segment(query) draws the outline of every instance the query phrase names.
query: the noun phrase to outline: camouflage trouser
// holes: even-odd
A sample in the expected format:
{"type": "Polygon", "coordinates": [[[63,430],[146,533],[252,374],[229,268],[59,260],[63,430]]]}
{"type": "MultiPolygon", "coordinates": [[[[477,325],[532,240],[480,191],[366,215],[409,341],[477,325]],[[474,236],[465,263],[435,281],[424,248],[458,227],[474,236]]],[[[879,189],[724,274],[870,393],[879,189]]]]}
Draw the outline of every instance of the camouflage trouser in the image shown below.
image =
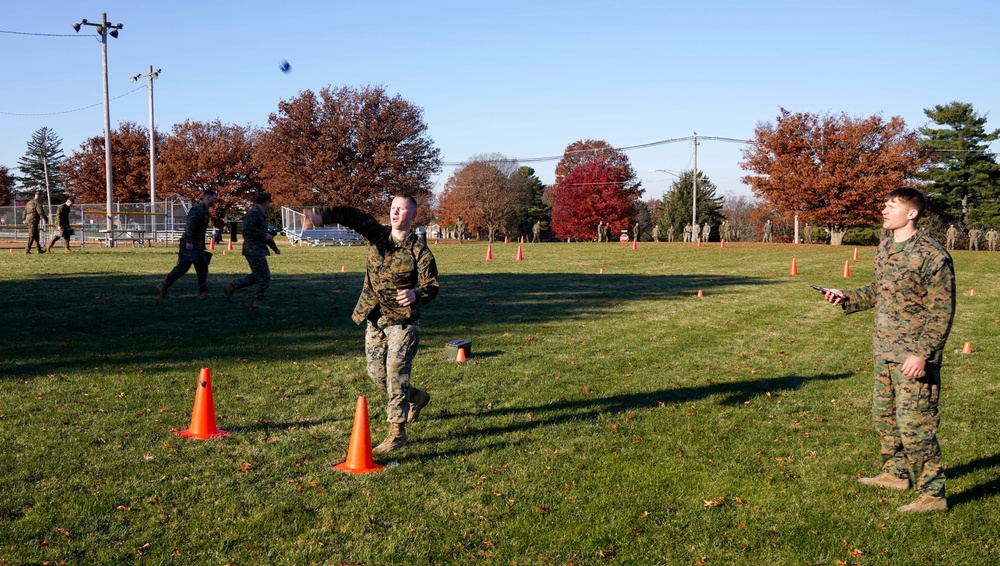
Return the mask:
{"type": "Polygon", "coordinates": [[[208,267],[209,265],[207,260],[202,253],[202,259],[199,261],[191,261],[184,259],[179,259],[177,264],[167,276],[163,285],[168,288],[181,277],[188,272],[192,264],[195,268],[199,292],[202,293],[208,292],[207,281],[208,267]]]}
{"type": "Polygon", "coordinates": [[[263,301],[265,292],[269,286],[271,276],[266,256],[244,256],[251,269],[251,273],[241,278],[232,281],[231,285],[237,290],[257,284],[258,286],[255,298],[257,300],[263,301]]]}
{"type": "Polygon", "coordinates": [[[38,250],[42,252],[42,245],[40,239],[40,233],[39,224],[36,222],[28,225],[28,232],[29,236],[26,248],[26,250],[30,250],[33,244],[35,244],[38,250]]]}
{"type": "Polygon", "coordinates": [[[927,364],[925,378],[910,378],[901,373],[902,364],[875,359],[875,381],[873,399],[873,414],[875,427],[880,441],[883,472],[896,477],[908,477],[918,493],[944,497],[945,479],[940,448],[936,435],[940,420],[938,405],[940,389],[940,366],[927,364]]]}
{"type": "Polygon", "coordinates": [[[368,374],[378,388],[388,393],[387,422],[401,424],[407,421],[409,407],[411,366],[417,350],[419,341],[419,323],[394,325],[379,329],[370,321],[366,331],[365,344],[368,374]]]}

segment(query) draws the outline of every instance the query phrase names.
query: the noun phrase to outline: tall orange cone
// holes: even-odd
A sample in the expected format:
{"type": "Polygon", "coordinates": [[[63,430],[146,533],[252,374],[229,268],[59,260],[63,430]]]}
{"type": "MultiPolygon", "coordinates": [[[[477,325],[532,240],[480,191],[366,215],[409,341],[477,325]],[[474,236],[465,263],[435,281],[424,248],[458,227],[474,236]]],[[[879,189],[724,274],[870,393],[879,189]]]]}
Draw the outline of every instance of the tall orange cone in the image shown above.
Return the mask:
{"type": "Polygon", "coordinates": [[[851,277],[850,272],[850,265],[849,260],[845,260],[845,263],[842,275],[843,278],[849,278],[851,277]]]}
{"type": "Polygon", "coordinates": [[[858,254],[858,250],[855,246],[852,259],[854,261],[858,261],[859,257],[858,254]]]}
{"type": "Polygon", "coordinates": [[[633,251],[637,250],[637,239],[633,239],[631,248],[633,251]]]}
{"type": "Polygon", "coordinates": [[[233,242],[232,235],[230,235],[230,238],[228,244],[228,250],[231,251],[233,250],[233,242]]]}
{"type": "Polygon", "coordinates": [[[518,248],[516,256],[516,261],[523,261],[523,255],[522,246],[519,245],[518,248]]]}
{"type": "Polygon", "coordinates": [[[523,244],[524,242],[525,244],[525,238],[522,234],[522,236],[520,236],[519,243],[523,244]]]}
{"type": "Polygon", "coordinates": [[[703,291],[699,289],[697,293],[697,298],[703,298],[704,296],[703,291]]]}
{"type": "Polygon", "coordinates": [[[210,239],[210,245],[209,249],[211,250],[215,250],[215,239],[213,235],[210,239]]]}
{"type": "Polygon", "coordinates": [[[971,342],[965,342],[963,348],[961,352],[963,354],[971,354],[972,352],[972,347],[971,342]]]}
{"type": "Polygon", "coordinates": [[[795,276],[799,275],[797,268],[796,258],[793,257],[792,260],[790,271],[790,275],[795,276]]]}
{"type": "Polygon", "coordinates": [[[375,463],[373,459],[369,418],[367,404],[365,396],[358,396],[355,415],[349,447],[345,461],[333,466],[334,469],[353,474],[366,474],[381,471],[385,467],[375,463]]]}
{"type": "Polygon", "coordinates": [[[346,265],[342,265],[341,273],[346,273],[346,265]]]}
{"type": "Polygon", "coordinates": [[[492,247],[493,246],[489,245],[488,246],[486,254],[486,260],[492,260],[493,258],[492,247]]]}
{"type": "Polygon", "coordinates": [[[201,368],[189,429],[176,431],[176,434],[190,438],[199,439],[207,439],[226,435],[230,432],[217,429],[211,383],[211,373],[209,368],[201,368]]]}
{"type": "Polygon", "coordinates": [[[504,244],[508,244],[509,243],[509,239],[508,236],[505,235],[504,244]]]}
{"type": "Polygon", "coordinates": [[[458,348],[458,350],[456,356],[456,363],[463,363],[467,361],[467,359],[464,348],[458,348]]]}
{"type": "Polygon", "coordinates": [[[969,295],[971,297],[977,296],[975,291],[974,288],[970,288],[969,295]]]}
{"type": "Polygon", "coordinates": [[[702,243],[701,239],[699,237],[696,242],[696,247],[701,247],[702,243]]]}
{"type": "Polygon", "coordinates": [[[725,248],[725,241],[726,240],[722,239],[720,241],[720,248],[725,248]]]}

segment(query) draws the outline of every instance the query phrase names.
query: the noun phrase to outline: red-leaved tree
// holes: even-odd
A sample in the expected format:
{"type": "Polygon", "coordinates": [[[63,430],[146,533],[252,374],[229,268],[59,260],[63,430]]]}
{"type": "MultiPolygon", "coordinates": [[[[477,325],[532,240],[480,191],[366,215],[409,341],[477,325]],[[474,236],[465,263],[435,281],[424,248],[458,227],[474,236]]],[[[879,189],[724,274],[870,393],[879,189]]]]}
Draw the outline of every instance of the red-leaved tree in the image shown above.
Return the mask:
{"type": "MultiPolygon", "coordinates": [[[[113,201],[127,203],[149,202],[150,195],[149,178],[149,154],[148,129],[132,122],[121,122],[119,127],[111,132],[113,201]]],[[[78,203],[105,203],[107,195],[105,161],[105,140],[103,136],[95,136],[84,141],[78,149],[63,162],[61,169],[67,193],[75,195],[78,203]]],[[[162,154],[164,141],[162,135],[158,134],[157,150],[162,154]]]]}
{"type": "Polygon", "coordinates": [[[562,239],[594,240],[598,223],[610,224],[613,233],[632,228],[631,223],[636,204],[642,191],[630,187],[630,180],[626,172],[601,161],[594,160],[577,165],[556,184],[551,227],[556,237],[562,239]]]}
{"type": "Polygon", "coordinates": [[[828,227],[832,244],[839,245],[848,229],[855,226],[866,226],[878,221],[883,200],[887,193],[896,188],[917,186],[915,175],[924,162],[918,151],[916,133],[907,129],[903,119],[896,116],[885,122],[880,115],[864,118],[827,114],[793,113],[782,109],[775,123],[758,123],[752,143],[743,153],[742,168],[755,174],[744,176],[743,182],[750,184],[754,194],[764,199],[777,211],[784,213],[798,212],[800,219],[828,227]]]}

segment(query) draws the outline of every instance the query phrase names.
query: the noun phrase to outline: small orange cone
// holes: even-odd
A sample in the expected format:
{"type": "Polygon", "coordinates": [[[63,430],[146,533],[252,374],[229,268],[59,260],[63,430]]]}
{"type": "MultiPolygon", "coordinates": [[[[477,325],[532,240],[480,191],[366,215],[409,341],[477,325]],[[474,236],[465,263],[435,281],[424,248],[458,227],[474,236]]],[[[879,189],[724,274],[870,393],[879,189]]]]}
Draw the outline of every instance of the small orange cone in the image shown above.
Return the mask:
{"type": "Polygon", "coordinates": [[[462,348],[458,348],[458,350],[456,356],[456,363],[463,363],[467,361],[467,356],[466,358],[465,350],[462,348]]]}
{"type": "Polygon", "coordinates": [[[963,354],[971,354],[972,352],[972,347],[971,342],[965,342],[963,348],[961,352],[963,354]]]}
{"type": "Polygon", "coordinates": [[[207,439],[226,435],[230,432],[217,429],[211,383],[211,373],[209,368],[201,368],[189,429],[176,431],[176,434],[190,438],[199,439],[207,439]]]}
{"type": "Polygon", "coordinates": [[[699,289],[697,293],[697,298],[703,298],[704,296],[703,291],[699,289]]]}
{"type": "Polygon", "coordinates": [[[972,297],[976,296],[976,292],[975,292],[974,288],[971,288],[969,292],[969,296],[972,297]]]}
{"type": "Polygon", "coordinates": [[[631,248],[633,251],[637,250],[637,239],[633,239],[631,248]]]}
{"type": "Polygon", "coordinates": [[[521,244],[525,243],[525,237],[522,235],[519,240],[519,244],[520,242],[521,244]]]}
{"type": "Polygon", "coordinates": [[[486,260],[492,260],[493,258],[492,247],[493,246],[489,245],[488,246],[486,254],[486,260]]]}
{"type": "Polygon", "coordinates": [[[342,265],[341,273],[346,273],[346,265],[342,265]]]}
{"type": "Polygon", "coordinates": [[[215,239],[216,238],[212,237],[210,239],[210,245],[209,249],[211,250],[215,250],[215,239]]]}
{"type": "Polygon", "coordinates": [[[516,261],[523,261],[523,255],[522,246],[519,245],[516,256],[516,261]]]}
{"type": "Polygon", "coordinates": [[[842,275],[843,278],[849,278],[851,277],[850,272],[850,266],[849,261],[851,260],[845,260],[845,263],[842,275]]]}
{"type": "Polygon", "coordinates": [[[504,243],[507,244],[509,243],[509,238],[505,235],[504,243]]]}
{"type": "Polygon", "coordinates": [[[697,247],[701,247],[702,243],[701,239],[699,237],[697,240],[697,247]]]}
{"type": "Polygon", "coordinates": [[[223,254],[221,255],[225,256],[227,251],[225,250],[223,250],[223,254]]]}
{"type": "Polygon", "coordinates": [[[795,276],[799,275],[797,268],[796,258],[793,258],[792,261],[790,271],[790,275],[795,276]]]}
{"type": "Polygon", "coordinates": [[[353,474],[366,474],[381,471],[385,467],[375,463],[373,458],[368,410],[365,396],[359,396],[356,406],[356,410],[349,447],[345,461],[333,466],[334,469],[353,474]]]}
{"type": "Polygon", "coordinates": [[[721,240],[720,241],[720,248],[725,248],[725,240],[723,239],[721,240]]]}
{"type": "Polygon", "coordinates": [[[231,234],[229,239],[228,246],[228,250],[231,251],[233,250],[233,241],[232,234],[231,234]]]}
{"type": "Polygon", "coordinates": [[[12,255],[14,252],[13,248],[10,248],[9,250],[12,255]]]}
{"type": "Polygon", "coordinates": [[[603,274],[605,273],[603,268],[600,268],[599,270],[599,274],[603,274]]]}
{"type": "Polygon", "coordinates": [[[855,248],[854,249],[852,260],[854,261],[858,261],[859,257],[858,254],[858,250],[859,249],[855,248]]]}

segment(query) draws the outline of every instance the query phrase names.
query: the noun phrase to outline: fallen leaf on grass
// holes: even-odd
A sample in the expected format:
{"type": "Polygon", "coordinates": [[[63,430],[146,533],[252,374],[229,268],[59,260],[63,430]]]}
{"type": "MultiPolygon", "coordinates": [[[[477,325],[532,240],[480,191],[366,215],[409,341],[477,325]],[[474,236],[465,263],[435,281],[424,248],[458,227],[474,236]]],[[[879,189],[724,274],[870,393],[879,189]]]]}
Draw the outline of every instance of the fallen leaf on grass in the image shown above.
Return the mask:
{"type": "Polygon", "coordinates": [[[540,514],[544,515],[549,513],[549,508],[545,507],[535,506],[533,506],[533,509],[540,514]]]}
{"type": "Polygon", "coordinates": [[[54,530],[56,530],[57,535],[64,538],[68,538],[70,537],[70,533],[67,529],[59,528],[58,527],[54,530]]]}
{"type": "Polygon", "coordinates": [[[246,472],[244,471],[248,471],[253,468],[252,467],[248,462],[244,462],[240,467],[235,470],[237,471],[241,471],[246,472]]]}
{"type": "Polygon", "coordinates": [[[117,510],[126,512],[131,511],[131,507],[127,505],[120,505],[116,507],[117,510]]]}

